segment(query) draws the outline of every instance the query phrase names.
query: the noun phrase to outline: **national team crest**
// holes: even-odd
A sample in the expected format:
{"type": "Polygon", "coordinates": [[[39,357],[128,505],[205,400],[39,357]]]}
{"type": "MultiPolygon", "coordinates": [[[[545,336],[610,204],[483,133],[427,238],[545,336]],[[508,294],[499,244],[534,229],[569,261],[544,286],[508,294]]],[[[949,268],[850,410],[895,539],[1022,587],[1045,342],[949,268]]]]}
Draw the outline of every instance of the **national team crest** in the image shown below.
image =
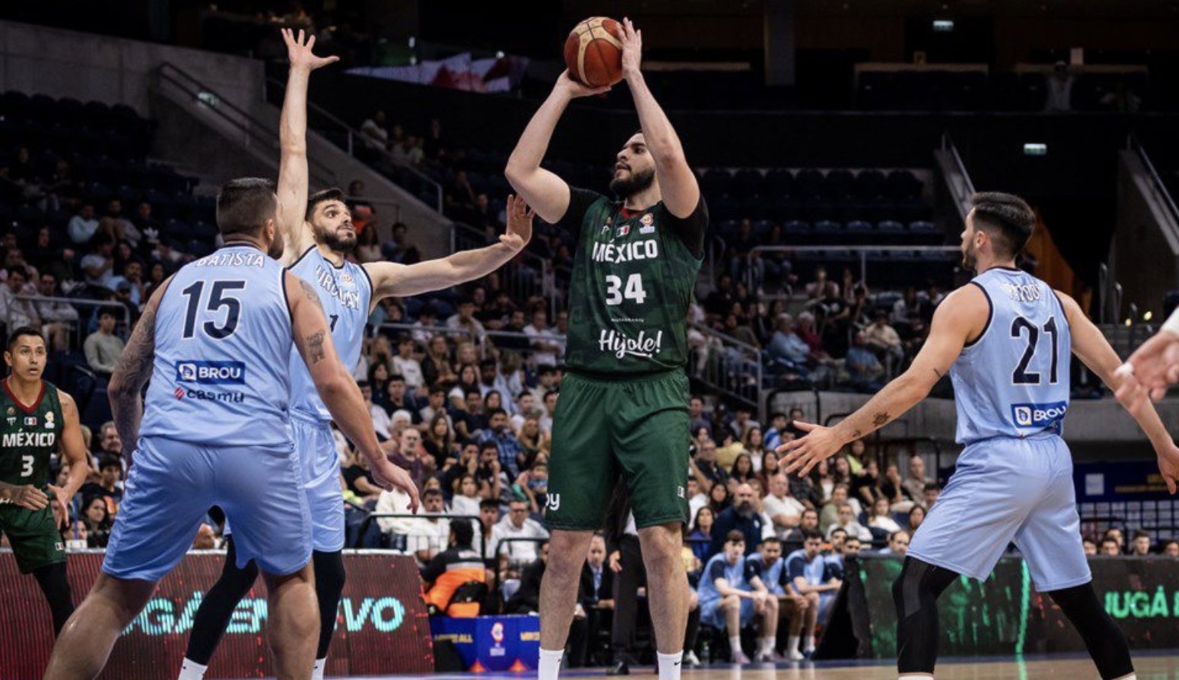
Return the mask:
{"type": "Polygon", "coordinates": [[[349,273],[343,273],[341,276],[341,282],[346,285],[353,285],[354,281],[352,275],[349,273]]]}
{"type": "Polygon", "coordinates": [[[616,231],[616,236],[619,238],[624,237],[628,235],[630,230],[630,224],[623,224],[618,227],[616,231]]]}
{"type": "Polygon", "coordinates": [[[31,426],[35,427],[38,423],[38,419],[34,416],[28,416],[30,417],[25,417],[24,422],[24,426],[31,426]]]}

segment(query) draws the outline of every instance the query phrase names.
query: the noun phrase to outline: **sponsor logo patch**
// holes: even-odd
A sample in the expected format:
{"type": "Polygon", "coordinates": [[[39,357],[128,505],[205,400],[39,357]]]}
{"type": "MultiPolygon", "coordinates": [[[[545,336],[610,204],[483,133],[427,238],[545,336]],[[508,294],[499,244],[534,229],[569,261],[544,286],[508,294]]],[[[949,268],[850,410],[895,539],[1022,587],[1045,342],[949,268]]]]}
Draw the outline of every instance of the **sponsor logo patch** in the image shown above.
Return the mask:
{"type": "Polygon", "coordinates": [[[1014,424],[1020,428],[1041,428],[1054,425],[1063,419],[1068,409],[1068,402],[1054,402],[1045,404],[1012,404],[1011,409],[1014,424]]]}
{"type": "Polygon", "coordinates": [[[244,384],[246,371],[244,362],[236,361],[179,361],[177,365],[177,380],[181,382],[216,385],[217,384],[244,384]]]}

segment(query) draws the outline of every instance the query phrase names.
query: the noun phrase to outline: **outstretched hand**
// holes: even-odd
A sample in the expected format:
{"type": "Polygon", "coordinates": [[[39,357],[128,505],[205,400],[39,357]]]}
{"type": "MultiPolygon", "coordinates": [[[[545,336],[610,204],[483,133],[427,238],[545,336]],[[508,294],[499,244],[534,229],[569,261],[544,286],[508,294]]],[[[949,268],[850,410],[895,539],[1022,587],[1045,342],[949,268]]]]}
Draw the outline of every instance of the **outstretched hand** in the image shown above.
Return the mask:
{"type": "Polygon", "coordinates": [[[1179,338],[1168,331],[1160,331],[1138,348],[1118,371],[1121,374],[1129,373],[1134,379],[1124,381],[1117,391],[1117,398],[1130,409],[1149,398],[1158,402],[1165,394],[1168,386],[1179,381],[1179,338]]]}
{"type": "Polygon", "coordinates": [[[287,46],[291,69],[301,68],[312,71],[340,60],[338,56],[319,57],[312,52],[316,39],[314,35],[310,35],[305,38],[305,31],[300,29],[296,38],[293,29],[283,28],[282,33],[283,39],[287,46]]]}
{"type": "Polygon", "coordinates": [[[523,198],[516,195],[509,195],[506,209],[507,217],[506,233],[500,236],[500,242],[515,250],[519,250],[526,246],[531,239],[532,233],[534,212],[527,204],[523,198]]]}
{"type": "Polygon", "coordinates": [[[624,18],[622,24],[622,34],[618,36],[623,45],[622,54],[622,71],[624,79],[629,79],[640,72],[642,44],[642,35],[641,30],[636,30],[629,18],[624,18]]]}
{"type": "Polygon", "coordinates": [[[806,432],[804,436],[781,445],[776,450],[779,456],[779,466],[786,465],[784,469],[788,473],[797,473],[800,477],[805,476],[820,462],[832,456],[839,451],[843,444],[834,433],[833,428],[793,420],[794,426],[806,432]]]}

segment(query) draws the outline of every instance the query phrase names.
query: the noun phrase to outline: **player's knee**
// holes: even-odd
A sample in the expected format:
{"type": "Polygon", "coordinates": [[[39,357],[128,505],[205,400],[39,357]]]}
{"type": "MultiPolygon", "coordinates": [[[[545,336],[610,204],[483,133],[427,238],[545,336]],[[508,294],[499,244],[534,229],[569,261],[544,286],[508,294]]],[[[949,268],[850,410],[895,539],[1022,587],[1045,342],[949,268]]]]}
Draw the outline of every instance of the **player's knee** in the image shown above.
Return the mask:
{"type": "Polygon", "coordinates": [[[721,606],[726,612],[734,609],[739,609],[741,605],[741,601],[740,598],[734,595],[730,595],[722,598],[721,606]]]}
{"type": "Polygon", "coordinates": [[[807,593],[806,600],[807,603],[810,607],[817,608],[819,604],[821,599],[819,594],[815,592],[807,593]]]}

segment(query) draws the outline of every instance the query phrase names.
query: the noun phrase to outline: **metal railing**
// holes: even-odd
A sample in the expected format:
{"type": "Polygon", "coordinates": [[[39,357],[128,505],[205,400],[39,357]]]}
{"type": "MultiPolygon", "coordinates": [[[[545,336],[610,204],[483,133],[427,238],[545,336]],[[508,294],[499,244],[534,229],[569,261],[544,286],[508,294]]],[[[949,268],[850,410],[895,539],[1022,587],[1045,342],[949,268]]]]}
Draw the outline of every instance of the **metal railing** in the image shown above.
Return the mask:
{"type": "MultiPolygon", "coordinates": [[[[837,252],[858,254],[860,269],[859,281],[867,281],[867,267],[870,256],[879,253],[960,253],[960,248],[956,246],[923,246],[917,245],[903,246],[863,245],[832,245],[830,246],[757,246],[752,248],[746,256],[746,269],[748,276],[752,277],[754,259],[764,253],[777,253],[787,256],[800,253],[830,253],[837,252]]],[[[748,279],[749,286],[753,285],[752,278],[748,279]]]]}
{"type": "MultiPolygon", "coordinates": [[[[423,198],[420,188],[429,189],[433,199],[431,207],[440,214],[443,212],[443,188],[438,182],[417,168],[397,162],[387,149],[374,147],[368,144],[363,133],[316,104],[308,100],[307,105],[309,127],[344,151],[351,157],[364,161],[357,153],[361,148],[372,152],[387,163],[413,178],[411,182],[406,183],[404,179],[381,172],[419,198],[423,198]]],[[[286,84],[275,78],[266,78],[266,85],[277,88],[279,101],[285,96],[286,84]]]]}
{"type": "MultiPolygon", "coordinates": [[[[557,289],[555,271],[551,261],[525,249],[492,276],[499,277],[500,289],[508,293],[514,301],[521,302],[539,294],[548,300],[549,321],[555,320],[559,300],[565,292],[557,289]]],[[[485,247],[495,242],[489,240],[483,231],[466,224],[455,222],[452,231],[452,248],[454,252],[485,247]]]]}
{"type": "Polygon", "coordinates": [[[973,185],[963,161],[948,131],[943,133],[941,140],[941,150],[948,154],[956,172],[954,177],[947,178],[947,184],[962,216],[965,217],[965,213],[962,213],[963,208],[969,204],[969,199],[975,192],[973,185]]]}
{"type": "Polygon", "coordinates": [[[761,414],[761,395],[763,387],[763,366],[760,349],[735,338],[707,327],[693,324],[689,328],[689,357],[688,372],[690,377],[735,400],[752,407],[755,413],[761,414]],[[693,338],[692,331],[696,331],[704,339],[693,338]]]}
{"type": "Polygon", "coordinates": [[[1168,212],[1173,222],[1179,225],[1179,209],[1176,205],[1140,140],[1135,133],[1129,133],[1127,141],[1127,150],[1136,153],[1146,170],[1150,181],[1150,189],[1153,196],[1168,212]]]}
{"type": "MultiPolygon", "coordinates": [[[[476,515],[439,514],[435,515],[404,513],[392,513],[372,512],[367,514],[361,523],[352,548],[359,549],[363,547],[363,543],[373,522],[380,519],[400,519],[413,520],[434,519],[450,521],[455,520],[467,520],[472,522],[473,526],[479,526],[480,518],[476,515]]],[[[413,537],[424,536],[421,534],[416,534],[405,532],[385,531],[382,527],[381,531],[382,535],[413,537]]],[[[479,552],[481,556],[485,555],[488,538],[480,530],[479,535],[479,552]]],[[[446,549],[447,537],[442,539],[443,544],[435,553],[446,549]]]]}
{"type": "MultiPolygon", "coordinates": [[[[126,340],[130,317],[130,312],[126,306],[115,300],[102,300],[90,298],[78,298],[50,297],[38,295],[19,294],[12,297],[14,301],[27,303],[33,306],[30,310],[40,319],[40,314],[36,307],[36,303],[65,304],[73,307],[94,308],[101,309],[108,308],[115,313],[117,320],[116,329],[123,331],[119,334],[126,340]]],[[[9,305],[7,315],[3,320],[7,328],[12,329],[12,316],[16,313],[25,314],[9,305]]],[[[76,323],[78,332],[82,330],[83,318],[79,318],[67,323],[67,327],[73,332],[73,326],[68,324],[76,323]]],[[[43,318],[42,322],[54,323],[43,318]]]]}
{"type": "MultiPolygon", "coordinates": [[[[200,107],[214,114],[241,135],[239,141],[243,146],[260,149],[272,154],[277,164],[281,151],[276,127],[263,122],[226,99],[219,93],[170,62],[164,62],[154,71],[157,89],[167,84],[190,98],[192,107],[200,107]]],[[[338,179],[331,168],[309,156],[308,161],[311,178],[322,185],[329,186],[338,184],[338,179]]]]}

